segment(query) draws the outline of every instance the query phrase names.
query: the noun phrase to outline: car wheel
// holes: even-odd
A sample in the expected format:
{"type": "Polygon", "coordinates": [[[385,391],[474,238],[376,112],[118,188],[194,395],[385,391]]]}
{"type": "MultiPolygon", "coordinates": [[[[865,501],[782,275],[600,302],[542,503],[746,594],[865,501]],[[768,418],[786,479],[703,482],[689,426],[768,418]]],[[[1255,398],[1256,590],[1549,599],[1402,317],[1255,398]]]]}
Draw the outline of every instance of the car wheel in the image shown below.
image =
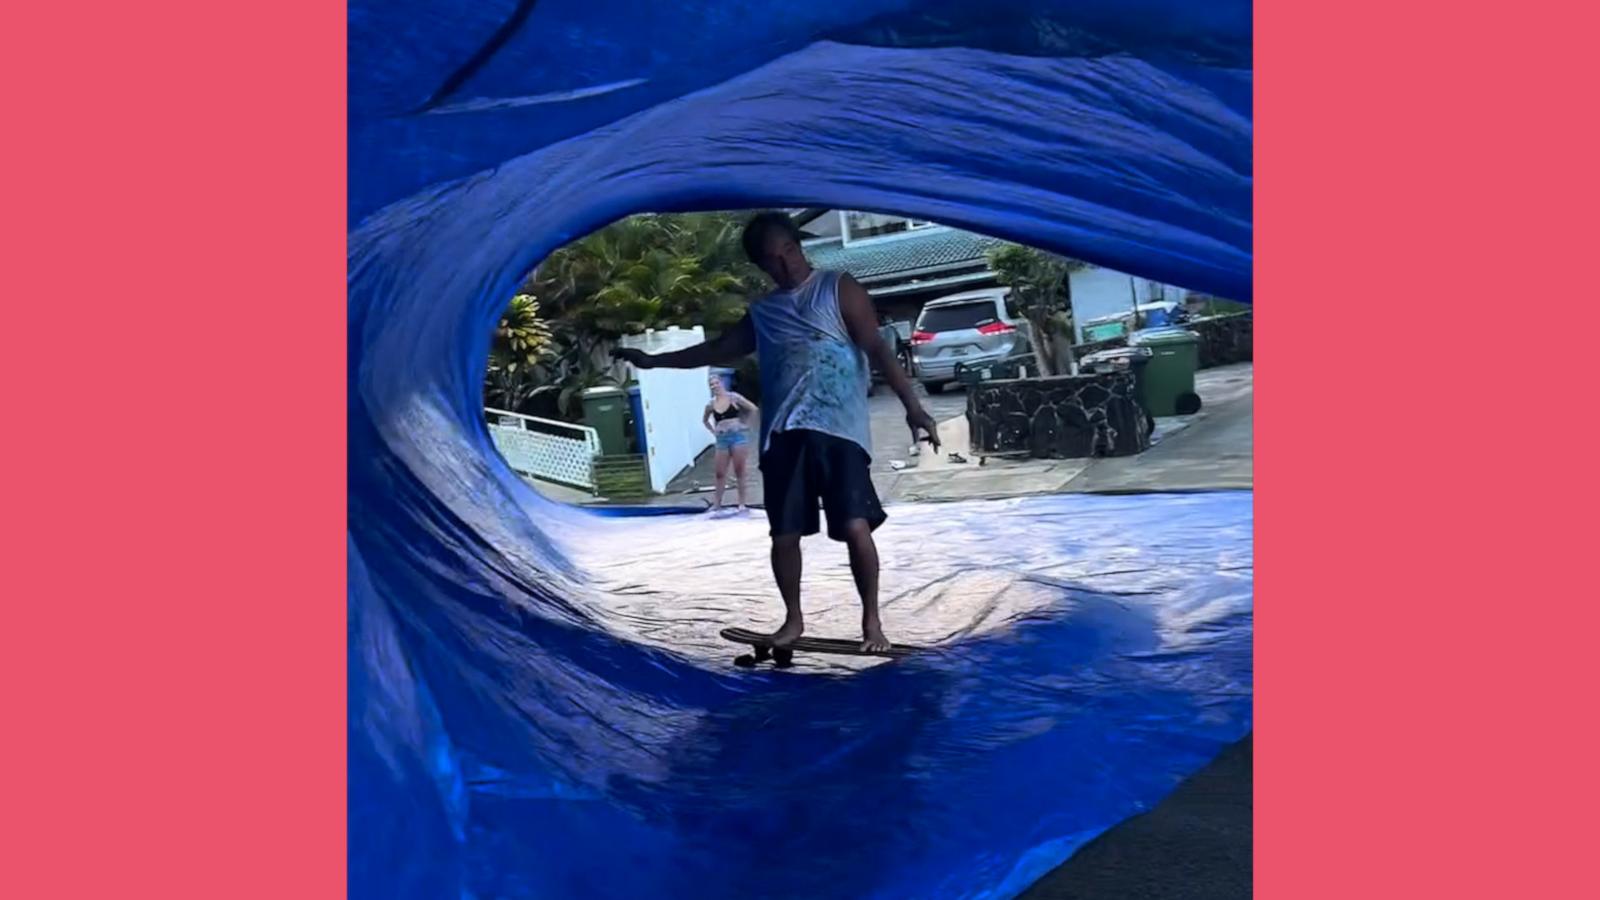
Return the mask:
{"type": "Polygon", "coordinates": [[[927,391],[931,395],[943,394],[947,383],[942,382],[930,382],[926,384],[927,391]]]}

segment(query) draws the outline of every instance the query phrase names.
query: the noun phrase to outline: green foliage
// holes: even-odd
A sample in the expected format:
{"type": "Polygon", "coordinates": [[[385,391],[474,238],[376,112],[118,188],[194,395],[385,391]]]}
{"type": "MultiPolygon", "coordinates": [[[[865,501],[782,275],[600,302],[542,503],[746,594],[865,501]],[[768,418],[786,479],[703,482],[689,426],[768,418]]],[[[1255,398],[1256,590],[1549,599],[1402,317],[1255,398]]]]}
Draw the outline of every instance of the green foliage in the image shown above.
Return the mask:
{"type": "Polygon", "coordinates": [[[988,251],[988,261],[1000,284],[1012,288],[1012,298],[1025,316],[1032,320],[1070,309],[1070,274],[1088,267],[1086,263],[1017,244],[1006,244],[988,251]]]}
{"type": "Polygon", "coordinates": [[[552,358],[557,352],[550,324],[541,319],[539,303],[532,295],[517,294],[503,313],[492,340],[486,383],[486,400],[489,404],[515,411],[534,393],[539,382],[538,367],[552,358]]]}
{"type": "Polygon", "coordinates": [[[1088,268],[1089,264],[1034,248],[1015,244],[1005,244],[988,251],[988,261],[999,283],[1012,289],[1011,299],[1033,327],[1036,355],[1042,368],[1053,375],[1056,368],[1056,345],[1070,348],[1070,341],[1057,339],[1071,332],[1070,318],[1071,313],[1070,274],[1088,268]]]}
{"type": "Polygon", "coordinates": [[[1238,314],[1251,311],[1253,307],[1251,305],[1228,299],[1207,295],[1191,293],[1187,302],[1191,308],[1199,307],[1203,315],[1212,316],[1238,314]]]}
{"type": "Polygon", "coordinates": [[[748,297],[762,289],[761,274],[745,260],[739,242],[743,219],[729,214],[701,213],[674,216],[640,215],[621,220],[555,252],[526,283],[523,289],[544,299],[557,318],[581,329],[589,339],[610,339],[652,328],[702,326],[714,334],[742,318],[748,297]]]}
{"type": "Polygon", "coordinates": [[[557,407],[562,417],[575,421],[581,414],[581,396],[584,391],[594,387],[618,384],[609,368],[596,364],[592,353],[574,346],[560,358],[558,365],[549,373],[550,382],[538,388],[534,393],[557,391],[557,407]]]}
{"type": "Polygon", "coordinates": [[[550,325],[539,317],[540,304],[532,295],[518,293],[510,302],[495,331],[492,351],[511,361],[533,366],[553,351],[553,338],[550,325]]]}
{"type": "Polygon", "coordinates": [[[749,298],[764,289],[763,275],[745,259],[739,242],[745,218],[724,212],[681,215],[639,215],[620,220],[554,252],[523,284],[497,329],[486,384],[486,401],[515,411],[539,395],[555,392],[558,413],[569,418],[580,413],[576,400],[586,388],[616,383],[610,368],[595,361],[601,342],[653,328],[704,326],[709,335],[719,333],[742,318],[749,298]]]}
{"type": "Polygon", "coordinates": [[[743,315],[745,303],[744,284],[729,272],[706,271],[698,258],[658,249],[650,251],[616,274],[611,281],[575,312],[576,319],[595,333],[609,337],[640,332],[654,326],[703,324],[712,334],[735,323],[743,315]]]}

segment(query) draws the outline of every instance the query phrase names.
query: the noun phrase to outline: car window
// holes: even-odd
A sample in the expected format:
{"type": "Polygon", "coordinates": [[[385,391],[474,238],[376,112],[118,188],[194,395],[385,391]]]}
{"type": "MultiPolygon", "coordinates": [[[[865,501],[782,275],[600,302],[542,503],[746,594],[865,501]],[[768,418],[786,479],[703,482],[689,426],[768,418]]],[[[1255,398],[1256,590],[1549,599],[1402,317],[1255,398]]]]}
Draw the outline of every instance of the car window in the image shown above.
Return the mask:
{"type": "Polygon", "coordinates": [[[991,300],[955,305],[932,306],[924,308],[918,323],[918,330],[934,333],[977,328],[985,324],[997,321],[995,305],[991,300]]]}
{"type": "Polygon", "coordinates": [[[1005,313],[1008,318],[1015,319],[1021,318],[1019,308],[1012,295],[1007,295],[1004,301],[1005,313]]]}

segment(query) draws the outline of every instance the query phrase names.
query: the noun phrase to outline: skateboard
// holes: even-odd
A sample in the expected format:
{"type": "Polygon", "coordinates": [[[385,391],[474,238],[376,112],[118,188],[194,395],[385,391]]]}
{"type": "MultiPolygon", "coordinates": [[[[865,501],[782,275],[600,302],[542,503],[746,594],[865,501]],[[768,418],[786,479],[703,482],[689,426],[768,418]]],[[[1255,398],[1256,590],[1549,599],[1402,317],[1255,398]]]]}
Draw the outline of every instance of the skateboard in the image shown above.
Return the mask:
{"type": "Polygon", "coordinates": [[[721,637],[732,642],[749,645],[753,648],[753,653],[740,655],[734,659],[734,664],[749,669],[762,662],[772,661],[778,669],[792,666],[795,652],[899,658],[918,652],[922,648],[894,643],[885,651],[862,651],[860,639],[848,640],[802,636],[786,647],[773,647],[765,634],[740,628],[726,628],[721,631],[721,637]]]}

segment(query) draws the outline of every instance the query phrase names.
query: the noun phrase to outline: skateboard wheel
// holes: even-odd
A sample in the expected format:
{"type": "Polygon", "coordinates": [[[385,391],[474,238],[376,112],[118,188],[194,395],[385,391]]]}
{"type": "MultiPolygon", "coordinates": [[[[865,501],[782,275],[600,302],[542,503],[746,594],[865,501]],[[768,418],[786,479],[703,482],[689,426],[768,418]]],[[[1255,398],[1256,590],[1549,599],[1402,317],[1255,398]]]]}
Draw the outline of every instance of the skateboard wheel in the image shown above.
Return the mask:
{"type": "Polygon", "coordinates": [[[780,668],[787,668],[792,666],[793,654],[793,650],[783,649],[773,649],[773,656],[776,666],[780,668]]]}
{"type": "Polygon", "coordinates": [[[750,654],[743,654],[736,657],[733,662],[737,666],[747,668],[752,668],[756,665],[757,661],[756,657],[750,654]]]}

